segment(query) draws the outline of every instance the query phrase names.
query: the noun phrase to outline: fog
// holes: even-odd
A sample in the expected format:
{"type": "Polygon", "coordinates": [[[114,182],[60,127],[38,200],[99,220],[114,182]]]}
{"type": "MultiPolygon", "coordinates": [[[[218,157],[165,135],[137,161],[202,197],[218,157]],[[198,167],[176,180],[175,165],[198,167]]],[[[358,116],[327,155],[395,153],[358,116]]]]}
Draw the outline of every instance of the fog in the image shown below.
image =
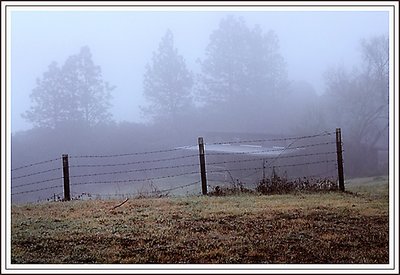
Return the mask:
{"type": "Polygon", "coordinates": [[[120,195],[155,190],[178,190],[179,194],[198,193],[198,172],[197,139],[201,135],[205,139],[210,185],[244,183],[254,187],[261,178],[275,173],[289,177],[321,176],[336,178],[335,129],[342,128],[346,178],[388,174],[389,13],[385,11],[327,10],[323,11],[293,10],[288,11],[258,10],[179,10],[62,11],[11,11],[11,82],[12,180],[14,202],[42,200],[62,193],[61,154],[70,154],[71,180],[75,196],[91,193],[120,195]],[[58,190],[51,189],[55,182],[60,185],[58,190]],[[289,161],[298,157],[302,162],[289,161]],[[171,169],[168,174],[161,169],[171,169]]]}
{"type": "Polygon", "coordinates": [[[264,31],[272,30],[278,35],[280,51],[286,62],[289,80],[308,82],[318,94],[324,93],[323,71],[332,66],[341,65],[349,68],[360,62],[359,40],[376,35],[388,35],[388,12],[319,11],[263,12],[258,11],[248,12],[209,12],[183,11],[179,12],[119,11],[95,12],[51,11],[40,12],[30,11],[16,11],[11,14],[12,71],[12,100],[11,104],[12,120],[12,132],[29,129],[33,127],[20,116],[31,106],[29,95],[35,86],[36,79],[42,75],[53,60],[61,64],[72,54],[77,53],[82,46],[89,46],[95,63],[101,67],[104,79],[117,87],[112,94],[112,113],[115,121],[143,122],[138,105],[146,104],[143,95],[143,75],[145,66],[151,59],[154,50],[156,51],[160,40],[168,28],[173,32],[176,47],[185,60],[189,68],[194,71],[199,71],[197,59],[202,59],[212,31],[218,27],[219,21],[228,14],[243,17],[249,27],[259,24],[264,31]]]}

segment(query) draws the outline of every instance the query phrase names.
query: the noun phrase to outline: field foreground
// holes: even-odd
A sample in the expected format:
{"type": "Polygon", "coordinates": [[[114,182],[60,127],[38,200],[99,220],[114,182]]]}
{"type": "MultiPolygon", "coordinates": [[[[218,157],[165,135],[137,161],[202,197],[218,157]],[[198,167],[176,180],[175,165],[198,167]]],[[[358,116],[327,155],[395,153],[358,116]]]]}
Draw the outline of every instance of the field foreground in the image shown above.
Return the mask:
{"type": "Polygon", "coordinates": [[[111,209],[123,200],[52,202],[42,204],[12,205],[12,263],[110,263],[189,263],[193,264],[208,263],[285,263],[317,263],[322,264],[337,263],[384,264],[389,262],[388,187],[387,178],[380,178],[349,182],[346,187],[350,192],[342,193],[338,192],[263,196],[255,194],[246,194],[222,197],[197,197],[130,199],[123,205],[113,210],[111,209]]]}

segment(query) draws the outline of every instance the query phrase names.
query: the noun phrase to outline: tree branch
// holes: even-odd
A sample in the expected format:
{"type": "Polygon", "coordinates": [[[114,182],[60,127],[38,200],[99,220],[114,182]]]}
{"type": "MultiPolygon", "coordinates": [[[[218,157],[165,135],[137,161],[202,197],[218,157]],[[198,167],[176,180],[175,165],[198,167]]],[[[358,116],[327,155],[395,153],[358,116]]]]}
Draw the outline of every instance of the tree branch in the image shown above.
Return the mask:
{"type": "Polygon", "coordinates": [[[126,203],[129,199],[130,198],[126,198],[126,200],[119,204],[110,209],[110,211],[114,210],[119,207],[126,203]]]}

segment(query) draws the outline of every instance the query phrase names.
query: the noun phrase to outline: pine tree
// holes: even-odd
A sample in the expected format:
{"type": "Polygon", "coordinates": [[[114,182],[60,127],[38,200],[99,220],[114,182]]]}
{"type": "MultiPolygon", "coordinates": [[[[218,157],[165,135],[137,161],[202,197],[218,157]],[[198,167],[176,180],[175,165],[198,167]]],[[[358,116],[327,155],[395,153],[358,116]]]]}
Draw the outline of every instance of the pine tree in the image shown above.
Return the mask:
{"type": "Polygon", "coordinates": [[[144,95],[150,104],[145,107],[141,107],[144,116],[155,120],[166,120],[170,122],[175,122],[191,108],[192,104],[191,89],[193,85],[193,79],[192,74],[187,68],[183,57],[179,55],[177,50],[174,46],[174,41],[172,32],[168,30],[159,45],[158,51],[153,54],[152,62],[146,66],[146,70],[143,83],[144,95]]]}
{"type": "Polygon", "coordinates": [[[199,96],[207,104],[220,104],[235,100],[241,101],[245,98],[256,98],[259,100],[268,96],[275,95],[282,91],[286,84],[286,68],[282,57],[279,53],[279,45],[277,36],[271,31],[265,34],[259,26],[255,26],[253,29],[249,28],[241,17],[229,16],[221,20],[219,27],[211,34],[209,43],[206,49],[206,57],[201,63],[201,68],[199,96]]]}

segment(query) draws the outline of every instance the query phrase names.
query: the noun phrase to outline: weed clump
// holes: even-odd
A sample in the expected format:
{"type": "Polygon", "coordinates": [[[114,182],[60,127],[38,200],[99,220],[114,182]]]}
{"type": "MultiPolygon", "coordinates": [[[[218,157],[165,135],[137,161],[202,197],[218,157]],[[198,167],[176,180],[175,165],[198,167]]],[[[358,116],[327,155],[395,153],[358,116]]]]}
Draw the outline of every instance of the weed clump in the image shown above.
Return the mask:
{"type": "Polygon", "coordinates": [[[241,194],[246,193],[255,193],[254,190],[252,190],[243,186],[243,184],[237,184],[239,185],[227,186],[215,186],[214,189],[210,192],[208,192],[208,195],[211,196],[224,196],[241,194]]]}
{"type": "Polygon", "coordinates": [[[262,194],[284,194],[299,191],[313,192],[322,191],[334,191],[338,189],[337,183],[331,179],[325,178],[304,177],[291,180],[274,175],[273,177],[263,179],[257,184],[256,191],[262,194]]]}

